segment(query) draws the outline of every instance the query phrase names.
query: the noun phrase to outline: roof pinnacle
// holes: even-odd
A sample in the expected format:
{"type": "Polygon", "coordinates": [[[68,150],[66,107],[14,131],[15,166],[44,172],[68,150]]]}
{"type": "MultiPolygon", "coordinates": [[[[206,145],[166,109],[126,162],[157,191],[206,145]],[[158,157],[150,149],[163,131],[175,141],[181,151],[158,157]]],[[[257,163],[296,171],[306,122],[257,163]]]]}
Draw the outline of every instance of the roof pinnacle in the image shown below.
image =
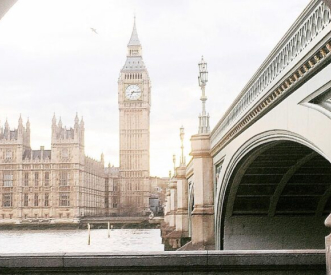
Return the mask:
{"type": "Polygon", "coordinates": [[[128,44],[128,46],[139,46],[141,45],[139,40],[136,28],[136,17],[134,14],[134,23],[132,32],[130,40],[128,44]]]}
{"type": "Polygon", "coordinates": [[[75,120],[75,124],[78,124],[79,123],[78,112],[76,112],[75,120]]]}

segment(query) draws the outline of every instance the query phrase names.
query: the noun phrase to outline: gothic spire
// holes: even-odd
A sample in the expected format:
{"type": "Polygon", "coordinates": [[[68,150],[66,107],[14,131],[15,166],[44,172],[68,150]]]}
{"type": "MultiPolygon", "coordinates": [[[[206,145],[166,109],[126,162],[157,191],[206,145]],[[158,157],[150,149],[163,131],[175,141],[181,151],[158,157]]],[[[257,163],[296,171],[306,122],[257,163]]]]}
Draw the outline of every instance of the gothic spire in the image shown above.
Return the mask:
{"type": "Polygon", "coordinates": [[[128,44],[128,46],[141,46],[138,36],[136,28],[136,18],[134,15],[134,24],[132,34],[130,40],[128,44]]]}
{"type": "Polygon", "coordinates": [[[19,126],[23,126],[23,121],[22,120],[21,113],[18,121],[19,126]]]}
{"type": "Polygon", "coordinates": [[[84,122],[83,117],[81,117],[80,124],[81,127],[84,128],[84,122]]]}
{"type": "Polygon", "coordinates": [[[5,129],[9,129],[9,125],[8,120],[6,117],[5,128],[5,129]]]}
{"type": "Polygon", "coordinates": [[[26,123],[26,131],[30,131],[30,125],[29,116],[26,123]]]}
{"type": "Polygon", "coordinates": [[[76,112],[75,121],[74,119],[75,122],[74,127],[77,131],[78,130],[79,124],[79,122],[78,113],[76,112]]]}
{"type": "Polygon", "coordinates": [[[52,125],[53,127],[56,126],[56,117],[54,112],[52,120],[52,125]]]}
{"type": "Polygon", "coordinates": [[[78,114],[76,111],[75,122],[76,123],[78,124],[79,122],[78,114]]]}
{"type": "Polygon", "coordinates": [[[21,115],[21,113],[18,121],[18,133],[21,135],[23,131],[23,121],[21,115]]]}

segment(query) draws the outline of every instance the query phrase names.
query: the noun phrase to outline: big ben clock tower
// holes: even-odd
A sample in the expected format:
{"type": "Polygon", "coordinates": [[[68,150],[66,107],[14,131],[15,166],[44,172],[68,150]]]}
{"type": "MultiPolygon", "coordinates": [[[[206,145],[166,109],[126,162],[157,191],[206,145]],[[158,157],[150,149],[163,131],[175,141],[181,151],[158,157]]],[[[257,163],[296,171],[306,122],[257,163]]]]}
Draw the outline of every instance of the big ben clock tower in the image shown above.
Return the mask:
{"type": "Polygon", "coordinates": [[[150,118],[151,96],[151,84],[149,76],[142,57],[142,47],[139,40],[136,28],[135,19],[132,34],[128,44],[127,59],[120,73],[118,84],[119,121],[120,135],[120,166],[119,183],[121,195],[120,196],[120,207],[119,211],[121,215],[144,215],[149,209],[150,183],[149,177],[150,169],[149,151],[150,145],[150,118]]]}

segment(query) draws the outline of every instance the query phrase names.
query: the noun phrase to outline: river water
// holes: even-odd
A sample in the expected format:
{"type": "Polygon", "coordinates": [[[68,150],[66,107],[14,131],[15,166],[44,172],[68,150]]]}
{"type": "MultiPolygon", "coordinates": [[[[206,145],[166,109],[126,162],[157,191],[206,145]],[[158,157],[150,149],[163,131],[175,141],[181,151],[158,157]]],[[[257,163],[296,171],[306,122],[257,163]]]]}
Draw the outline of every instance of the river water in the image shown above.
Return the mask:
{"type": "Polygon", "coordinates": [[[49,230],[7,231],[0,231],[0,253],[36,253],[59,252],[117,252],[164,251],[164,246],[161,242],[160,229],[116,229],[110,230],[110,235],[109,239],[107,229],[92,229],[90,245],[88,245],[88,234],[87,230],[49,230]]]}

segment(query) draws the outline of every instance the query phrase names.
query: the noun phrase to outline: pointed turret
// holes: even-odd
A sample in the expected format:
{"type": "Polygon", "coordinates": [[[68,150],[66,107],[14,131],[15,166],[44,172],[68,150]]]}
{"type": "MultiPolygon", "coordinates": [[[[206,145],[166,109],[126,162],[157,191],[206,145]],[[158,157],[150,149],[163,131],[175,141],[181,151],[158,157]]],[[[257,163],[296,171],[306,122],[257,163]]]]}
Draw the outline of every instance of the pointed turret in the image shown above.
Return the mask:
{"type": "Polygon", "coordinates": [[[52,134],[52,143],[56,138],[57,130],[57,126],[56,124],[57,122],[55,113],[53,114],[52,123],[52,128],[51,126],[52,134]]]}
{"type": "Polygon", "coordinates": [[[6,120],[5,124],[4,133],[5,139],[9,140],[10,138],[10,130],[9,125],[7,117],[6,120]]]}
{"type": "Polygon", "coordinates": [[[23,123],[21,115],[21,113],[18,121],[18,125],[19,127],[22,126],[23,128],[23,123]]]}
{"type": "Polygon", "coordinates": [[[26,124],[26,131],[29,132],[30,132],[30,122],[28,117],[26,124]]]}
{"type": "Polygon", "coordinates": [[[104,154],[102,152],[101,157],[101,163],[104,164],[104,154]]]}
{"type": "Polygon", "coordinates": [[[85,137],[84,139],[85,131],[84,122],[83,117],[81,117],[80,124],[80,132],[79,130],[80,136],[80,140],[83,145],[84,145],[84,143],[85,137]]]}
{"type": "Polygon", "coordinates": [[[5,130],[9,130],[9,125],[7,117],[6,119],[5,126],[5,130]]]}
{"type": "Polygon", "coordinates": [[[76,111],[76,114],[74,122],[75,122],[74,127],[75,132],[77,132],[79,127],[79,121],[78,114],[76,111]]]}
{"type": "Polygon", "coordinates": [[[80,125],[83,129],[84,127],[84,121],[82,116],[81,118],[80,125]]]}
{"type": "MultiPolygon", "coordinates": [[[[142,56],[142,47],[140,43],[140,41],[138,37],[135,17],[134,19],[134,23],[132,32],[131,37],[127,46],[128,48],[127,55],[127,59],[124,66],[123,67],[121,73],[129,71],[131,72],[134,71],[141,71],[146,70],[144,62],[142,56]]],[[[137,75],[125,75],[131,79],[139,79],[137,75]]]]}
{"type": "Polygon", "coordinates": [[[62,122],[61,117],[59,118],[58,127],[61,128],[62,128],[62,122]]]}
{"type": "Polygon", "coordinates": [[[52,120],[52,127],[55,127],[56,125],[56,117],[54,112],[52,120]]]}
{"type": "Polygon", "coordinates": [[[26,146],[30,147],[30,132],[31,134],[30,129],[30,122],[28,117],[26,124],[26,133],[25,140],[26,146]]]}
{"type": "MultiPolygon", "coordinates": [[[[136,21],[134,16],[134,24],[132,32],[131,37],[127,46],[128,46],[128,57],[141,57],[142,55],[142,47],[139,40],[136,27],[136,21]]],[[[134,64],[133,62],[132,65],[134,64]]]]}
{"type": "Polygon", "coordinates": [[[18,138],[21,139],[23,138],[23,121],[21,115],[21,113],[18,121],[18,138]]]}
{"type": "Polygon", "coordinates": [[[134,24],[130,40],[128,44],[128,47],[133,46],[141,46],[138,36],[136,26],[136,18],[134,15],[134,24]]]}
{"type": "Polygon", "coordinates": [[[75,124],[78,124],[79,122],[78,113],[76,112],[75,120],[75,124]]]}

